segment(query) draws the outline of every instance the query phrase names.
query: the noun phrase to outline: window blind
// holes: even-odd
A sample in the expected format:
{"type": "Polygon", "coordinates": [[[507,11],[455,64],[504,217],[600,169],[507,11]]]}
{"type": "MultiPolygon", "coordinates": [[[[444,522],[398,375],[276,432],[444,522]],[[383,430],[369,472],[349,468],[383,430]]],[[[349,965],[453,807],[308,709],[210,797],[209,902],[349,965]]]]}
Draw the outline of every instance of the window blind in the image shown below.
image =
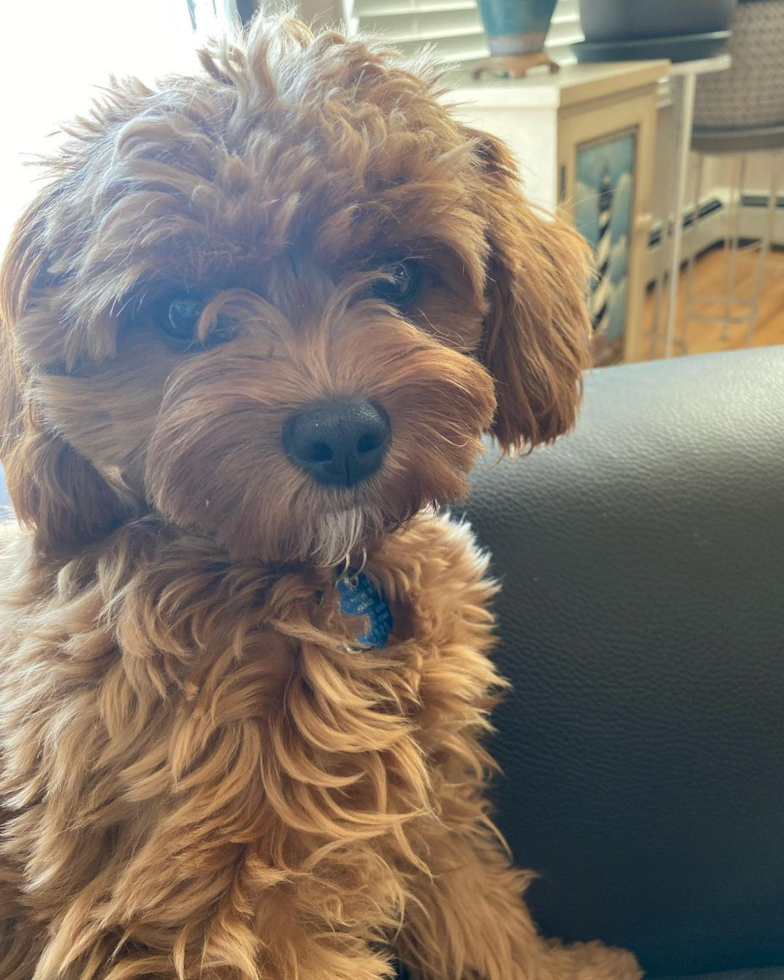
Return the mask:
{"type": "MultiPolygon", "coordinates": [[[[432,44],[444,62],[458,64],[467,67],[488,54],[487,42],[476,0],[343,0],[345,17],[351,31],[367,31],[383,34],[408,53],[413,53],[426,44],[432,44]]],[[[575,61],[570,48],[571,44],[582,39],[579,17],[579,0],[558,0],[547,37],[546,47],[551,56],[560,63],[569,64],[575,61]]]]}

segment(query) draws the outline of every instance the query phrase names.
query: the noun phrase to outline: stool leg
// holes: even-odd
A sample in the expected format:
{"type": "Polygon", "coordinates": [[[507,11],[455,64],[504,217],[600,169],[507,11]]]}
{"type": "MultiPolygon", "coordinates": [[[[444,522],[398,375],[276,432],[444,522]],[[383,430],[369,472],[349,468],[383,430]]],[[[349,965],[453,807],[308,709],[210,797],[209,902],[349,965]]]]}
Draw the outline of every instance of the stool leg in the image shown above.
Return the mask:
{"type": "Polygon", "coordinates": [[[733,161],[727,229],[725,237],[725,247],[728,251],[727,266],[727,276],[725,290],[725,320],[721,336],[722,341],[727,341],[730,335],[729,331],[732,313],[732,308],[738,246],[738,232],[737,227],[738,221],[739,201],[742,190],[745,174],[746,157],[744,155],[739,158],[735,157],[733,161]]]}
{"type": "Polygon", "coordinates": [[[778,173],[782,156],[778,153],[772,153],[771,158],[771,168],[769,198],[765,225],[760,245],[760,251],[755,278],[754,292],[751,305],[746,342],[747,347],[751,345],[759,311],[759,304],[764,276],[764,270],[771,241],[774,233],[777,203],[778,183],[778,173]]]}
{"type": "Polygon", "coordinates": [[[694,111],[696,80],[695,74],[689,74],[678,79],[679,85],[672,90],[676,94],[679,111],[677,117],[678,147],[678,160],[674,214],[674,226],[672,240],[672,252],[670,256],[670,277],[668,285],[668,295],[664,357],[669,358],[672,354],[676,320],[678,311],[678,284],[680,269],[680,252],[682,237],[682,222],[686,196],[686,188],[694,111]]]}
{"type": "Polygon", "coordinates": [[[699,216],[704,163],[704,155],[698,152],[695,185],[695,194],[692,221],[689,237],[689,253],[686,278],[684,303],[681,330],[681,341],[683,354],[687,352],[687,333],[692,306],[694,265],[696,260],[699,216]]]}
{"type": "MultiPolygon", "coordinates": [[[[654,301],[651,325],[650,344],[650,359],[654,359],[658,356],[659,326],[662,316],[664,285],[666,273],[666,255],[670,236],[669,225],[669,208],[665,207],[661,220],[660,240],[655,269],[654,301]]],[[[669,183],[669,176],[674,171],[670,168],[667,173],[667,186],[669,183]]]]}
{"type": "Polygon", "coordinates": [[[678,98],[676,88],[678,81],[673,79],[673,98],[671,120],[672,131],[664,163],[665,173],[662,182],[662,199],[660,217],[661,228],[659,249],[656,263],[654,301],[651,331],[650,359],[654,359],[659,356],[660,337],[664,343],[666,324],[668,313],[668,296],[667,285],[669,281],[670,259],[673,238],[676,206],[679,139],[678,98]]]}

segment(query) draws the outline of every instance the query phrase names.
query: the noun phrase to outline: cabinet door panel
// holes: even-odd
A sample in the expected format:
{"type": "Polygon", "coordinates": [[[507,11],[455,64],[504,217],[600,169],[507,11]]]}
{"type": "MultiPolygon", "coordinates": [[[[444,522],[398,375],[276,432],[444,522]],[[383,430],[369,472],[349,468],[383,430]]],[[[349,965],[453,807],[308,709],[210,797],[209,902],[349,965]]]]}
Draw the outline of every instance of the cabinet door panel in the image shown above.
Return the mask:
{"type": "Polygon", "coordinates": [[[639,96],[582,107],[580,112],[563,112],[559,124],[560,211],[584,234],[595,256],[595,272],[589,299],[595,329],[594,350],[596,364],[640,359],[642,344],[642,316],[644,293],[644,259],[647,248],[652,174],[652,155],[656,114],[655,90],[639,96]]]}

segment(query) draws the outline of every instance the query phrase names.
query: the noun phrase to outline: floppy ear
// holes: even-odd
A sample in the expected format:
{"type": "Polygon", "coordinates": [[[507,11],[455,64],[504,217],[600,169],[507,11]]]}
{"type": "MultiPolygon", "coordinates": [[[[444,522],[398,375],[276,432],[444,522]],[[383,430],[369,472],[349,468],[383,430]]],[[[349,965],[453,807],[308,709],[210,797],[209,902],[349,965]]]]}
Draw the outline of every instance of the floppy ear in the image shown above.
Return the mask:
{"type": "Polygon", "coordinates": [[[97,539],[126,516],[126,508],[118,494],[87,459],[82,456],[59,435],[45,425],[39,409],[31,397],[37,365],[26,363],[20,355],[20,346],[30,347],[31,337],[22,337],[27,309],[46,271],[45,212],[51,194],[45,190],[28,209],[16,227],[7,249],[0,274],[0,460],[3,464],[7,488],[19,520],[33,529],[38,550],[48,553],[68,551],[97,539]]]}
{"type": "Polygon", "coordinates": [[[496,381],[497,410],[491,431],[505,451],[550,442],[573,426],[582,393],[582,369],[587,366],[590,329],[585,300],[588,281],[587,246],[582,236],[562,221],[539,216],[522,196],[518,171],[510,152],[501,142],[485,134],[473,133],[483,171],[488,243],[491,251],[488,264],[490,312],[486,320],[481,359],[496,381]]]}

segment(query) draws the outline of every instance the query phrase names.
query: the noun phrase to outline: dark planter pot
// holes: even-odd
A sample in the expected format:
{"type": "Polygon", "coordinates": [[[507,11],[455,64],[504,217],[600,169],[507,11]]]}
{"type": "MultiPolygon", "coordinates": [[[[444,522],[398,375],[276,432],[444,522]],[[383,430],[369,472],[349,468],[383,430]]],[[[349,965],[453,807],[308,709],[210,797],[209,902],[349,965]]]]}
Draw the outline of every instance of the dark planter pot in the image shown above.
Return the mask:
{"type": "Polygon", "coordinates": [[[582,29],[587,42],[606,42],[712,33],[728,30],[738,0],[647,0],[580,0],[580,12],[582,29]]]}
{"type": "Polygon", "coordinates": [[[478,5],[483,21],[491,52],[494,57],[503,57],[535,54],[542,51],[557,0],[478,0],[478,5]]]}

